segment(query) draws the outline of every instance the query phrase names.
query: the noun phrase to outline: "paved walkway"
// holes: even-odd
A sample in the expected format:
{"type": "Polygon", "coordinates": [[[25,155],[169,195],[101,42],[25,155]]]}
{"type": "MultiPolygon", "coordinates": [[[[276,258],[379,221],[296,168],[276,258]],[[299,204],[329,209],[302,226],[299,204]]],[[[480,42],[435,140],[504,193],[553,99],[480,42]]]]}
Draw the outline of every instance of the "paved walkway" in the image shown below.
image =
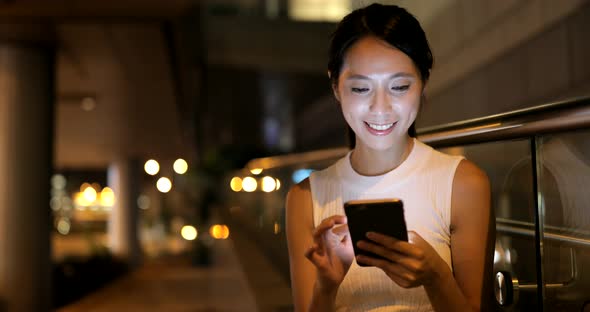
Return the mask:
{"type": "Polygon", "coordinates": [[[212,254],[213,264],[208,267],[200,267],[191,265],[188,259],[180,257],[162,259],[155,261],[148,262],[137,270],[77,302],[58,310],[60,312],[82,312],[123,311],[127,312],[140,311],[245,311],[260,311],[257,305],[254,292],[247,279],[234,248],[232,240],[215,241],[212,254]]]}

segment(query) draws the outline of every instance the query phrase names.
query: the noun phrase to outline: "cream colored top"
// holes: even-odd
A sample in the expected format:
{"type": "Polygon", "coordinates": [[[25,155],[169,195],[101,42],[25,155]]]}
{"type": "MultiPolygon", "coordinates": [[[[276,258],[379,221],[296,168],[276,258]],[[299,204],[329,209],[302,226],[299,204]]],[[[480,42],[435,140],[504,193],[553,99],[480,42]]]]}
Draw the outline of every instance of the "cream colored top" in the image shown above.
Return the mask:
{"type": "MultiPolygon", "coordinates": [[[[422,236],[439,254],[452,270],[450,242],[451,199],[453,178],[457,167],[463,157],[446,155],[414,139],[414,146],[406,160],[391,172],[378,176],[362,176],[355,172],[350,163],[350,153],[328,168],[311,174],[310,181],[313,205],[314,223],[316,227],[323,219],[336,214],[344,215],[343,203],[350,200],[364,199],[399,198],[404,202],[404,210],[408,230],[413,230],[422,236]]],[[[336,302],[336,311],[433,311],[423,287],[407,289],[400,287],[388,278],[383,271],[374,267],[361,267],[354,261],[338,291],[336,302]]]]}

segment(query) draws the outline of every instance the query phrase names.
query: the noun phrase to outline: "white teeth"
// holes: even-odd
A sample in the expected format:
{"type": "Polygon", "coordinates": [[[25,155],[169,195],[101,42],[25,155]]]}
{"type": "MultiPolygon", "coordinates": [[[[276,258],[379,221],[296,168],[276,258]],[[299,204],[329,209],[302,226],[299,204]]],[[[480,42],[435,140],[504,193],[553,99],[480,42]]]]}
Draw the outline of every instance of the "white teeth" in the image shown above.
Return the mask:
{"type": "Polygon", "coordinates": [[[384,124],[385,125],[380,125],[368,123],[369,127],[375,130],[382,131],[386,130],[392,127],[394,123],[384,124]]]}

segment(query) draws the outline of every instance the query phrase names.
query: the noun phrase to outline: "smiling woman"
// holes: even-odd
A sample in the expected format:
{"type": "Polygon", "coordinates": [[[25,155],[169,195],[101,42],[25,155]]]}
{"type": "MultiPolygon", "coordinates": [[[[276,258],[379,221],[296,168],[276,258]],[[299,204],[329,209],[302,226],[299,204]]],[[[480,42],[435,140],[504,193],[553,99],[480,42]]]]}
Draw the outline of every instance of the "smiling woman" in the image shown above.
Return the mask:
{"type": "MultiPolygon", "coordinates": [[[[328,61],[328,70],[333,87],[337,87],[347,52],[350,47],[365,37],[372,37],[379,40],[381,44],[389,48],[393,48],[411,60],[410,64],[413,68],[412,72],[419,75],[423,88],[430,75],[434,60],[425,34],[417,20],[403,9],[399,8],[412,18],[401,18],[402,15],[392,16],[391,13],[396,10],[391,7],[386,10],[382,10],[375,4],[371,10],[357,10],[343,19],[333,36],[328,61]]],[[[355,132],[349,127],[349,141],[351,148],[354,148],[355,140],[355,132]]],[[[415,126],[413,123],[408,130],[410,136],[415,136],[415,126]]],[[[378,66],[378,61],[373,64],[378,66]]],[[[402,72],[396,75],[403,75],[402,72]]]]}
{"type": "Polygon", "coordinates": [[[375,4],[352,12],[341,21],[332,38],[328,68],[333,91],[351,133],[352,150],[328,169],[312,172],[309,177],[291,189],[287,197],[286,219],[292,287],[296,311],[459,311],[478,310],[488,307],[485,272],[489,271],[493,234],[489,183],[485,174],[472,163],[459,156],[451,156],[438,152],[414,138],[414,125],[433,62],[433,58],[423,30],[417,20],[402,7],[375,4]],[[342,204],[352,200],[370,200],[398,198],[403,201],[409,238],[407,242],[369,231],[356,247],[381,257],[355,255],[342,204]]]}
{"type": "Polygon", "coordinates": [[[348,124],[359,137],[358,144],[365,144],[374,149],[381,149],[389,147],[395,141],[408,141],[407,131],[413,124],[419,107],[423,86],[420,76],[412,61],[406,54],[373,36],[368,36],[359,40],[348,50],[340,72],[340,76],[334,87],[334,92],[341,104],[342,111],[348,124]]]}

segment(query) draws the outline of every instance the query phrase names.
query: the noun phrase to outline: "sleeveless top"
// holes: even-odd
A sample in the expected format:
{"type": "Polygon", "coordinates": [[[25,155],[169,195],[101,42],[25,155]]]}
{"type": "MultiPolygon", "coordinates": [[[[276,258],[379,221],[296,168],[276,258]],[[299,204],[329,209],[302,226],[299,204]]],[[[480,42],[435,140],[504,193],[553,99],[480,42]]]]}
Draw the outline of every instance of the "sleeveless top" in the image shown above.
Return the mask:
{"type": "MultiPolygon", "coordinates": [[[[408,231],[413,230],[421,236],[433,247],[452,270],[450,243],[451,198],[454,175],[457,167],[463,157],[446,155],[414,139],[414,145],[408,157],[395,169],[385,174],[377,176],[361,176],[352,167],[350,161],[351,152],[326,169],[314,172],[310,176],[310,182],[313,206],[314,225],[317,226],[323,219],[336,214],[344,215],[343,205],[346,201],[358,199],[400,198],[404,203],[404,211],[408,231]]],[[[432,307],[423,286],[407,289],[403,288],[394,283],[383,271],[375,267],[360,267],[354,260],[338,291],[335,304],[336,311],[432,311],[432,307]]]]}

